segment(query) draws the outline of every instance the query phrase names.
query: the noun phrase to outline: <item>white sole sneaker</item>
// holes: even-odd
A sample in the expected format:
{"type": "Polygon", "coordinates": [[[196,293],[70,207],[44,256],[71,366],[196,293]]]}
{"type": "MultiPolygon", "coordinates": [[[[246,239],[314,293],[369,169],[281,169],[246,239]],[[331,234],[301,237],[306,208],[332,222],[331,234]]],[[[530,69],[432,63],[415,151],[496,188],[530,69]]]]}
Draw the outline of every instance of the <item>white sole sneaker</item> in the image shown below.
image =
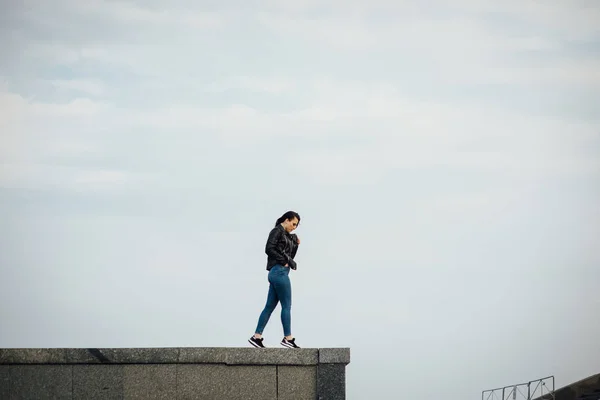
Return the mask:
{"type": "Polygon", "coordinates": [[[279,343],[281,344],[281,345],[287,348],[300,348],[296,346],[292,343],[285,341],[283,341],[279,343]]]}
{"type": "Polygon", "coordinates": [[[261,349],[265,347],[262,347],[257,343],[250,339],[248,339],[248,341],[253,347],[257,348],[261,348],[261,349]]]}

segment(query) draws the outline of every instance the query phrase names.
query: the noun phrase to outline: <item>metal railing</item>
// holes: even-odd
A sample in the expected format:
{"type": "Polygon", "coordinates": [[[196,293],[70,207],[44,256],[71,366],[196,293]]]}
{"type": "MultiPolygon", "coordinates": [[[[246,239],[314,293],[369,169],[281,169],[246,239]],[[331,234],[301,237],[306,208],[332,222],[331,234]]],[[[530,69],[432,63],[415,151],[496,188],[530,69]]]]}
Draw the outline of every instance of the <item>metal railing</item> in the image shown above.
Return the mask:
{"type": "Polygon", "coordinates": [[[482,391],[482,400],[532,400],[536,399],[543,400],[555,400],[555,386],[554,376],[551,376],[524,383],[516,384],[494,389],[486,390],[482,391]]]}

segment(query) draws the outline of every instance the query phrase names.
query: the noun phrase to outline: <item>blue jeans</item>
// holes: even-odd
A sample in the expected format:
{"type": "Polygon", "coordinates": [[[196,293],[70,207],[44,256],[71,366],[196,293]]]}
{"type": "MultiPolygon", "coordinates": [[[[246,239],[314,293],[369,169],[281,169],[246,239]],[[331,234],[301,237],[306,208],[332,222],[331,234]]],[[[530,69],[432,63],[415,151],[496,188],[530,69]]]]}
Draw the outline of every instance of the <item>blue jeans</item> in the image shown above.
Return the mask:
{"type": "Polygon", "coordinates": [[[271,268],[268,275],[268,280],[270,284],[266,304],[259,318],[257,327],[255,333],[262,334],[265,327],[268,322],[271,315],[279,302],[281,302],[281,321],[283,326],[284,336],[291,336],[291,283],[289,277],[289,268],[278,264],[271,268]]]}

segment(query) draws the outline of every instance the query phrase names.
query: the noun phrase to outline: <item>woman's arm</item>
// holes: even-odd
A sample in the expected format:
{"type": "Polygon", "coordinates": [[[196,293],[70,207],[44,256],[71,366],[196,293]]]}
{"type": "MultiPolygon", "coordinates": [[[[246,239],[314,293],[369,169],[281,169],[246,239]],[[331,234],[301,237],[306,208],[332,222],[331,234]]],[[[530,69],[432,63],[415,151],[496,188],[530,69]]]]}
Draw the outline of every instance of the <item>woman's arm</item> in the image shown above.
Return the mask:
{"type": "Polygon", "coordinates": [[[296,234],[291,234],[292,241],[291,258],[294,259],[298,248],[299,246],[299,240],[296,234]]]}
{"type": "Polygon", "coordinates": [[[274,227],[269,234],[265,248],[266,254],[274,259],[282,265],[286,265],[289,261],[287,256],[277,247],[277,244],[280,239],[282,233],[280,229],[274,227]]]}

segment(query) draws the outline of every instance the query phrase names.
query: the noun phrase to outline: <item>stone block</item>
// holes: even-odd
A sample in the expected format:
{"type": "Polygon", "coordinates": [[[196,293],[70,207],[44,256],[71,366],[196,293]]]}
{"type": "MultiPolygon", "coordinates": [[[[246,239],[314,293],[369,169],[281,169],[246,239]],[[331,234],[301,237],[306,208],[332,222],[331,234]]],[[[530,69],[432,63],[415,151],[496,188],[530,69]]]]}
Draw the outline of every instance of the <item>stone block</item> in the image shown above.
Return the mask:
{"type": "Polygon", "coordinates": [[[258,349],[242,347],[238,348],[136,348],[0,349],[0,399],[54,398],[97,399],[167,399],[171,398],[204,399],[276,399],[278,395],[283,399],[296,399],[313,398],[337,400],[345,398],[345,367],[350,361],[350,353],[348,348],[320,349],[294,349],[276,348],[258,349]]]}
{"type": "Polygon", "coordinates": [[[124,395],[123,380],[123,371],[124,365],[90,365],[73,365],[73,400],[123,399],[124,395]]]}
{"type": "Polygon", "coordinates": [[[226,362],[230,365],[316,365],[318,362],[318,349],[297,349],[275,348],[260,349],[250,348],[229,348],[227,354],[226,362]]]}
{"type": "Polygon", "coordinates": [[[65,365],[9,365],[11,395],[10,399],[29,400],[37,400],[50,399],[54,400],[71,399],[72,391],[72,367],[65,365]]]}
{"type": "Polygon", "coordinates": [[[10,381],[9,368],[11,368],[7,365],[0,365],[0,399],[9,399],[10,387],[10,381]]]}
{"type": "Polygon", "coordinates": [[[278,380],[278,400],[313,400],[316,398],[317,380],[317,366],[277,366],[278,380]]]}
{"type": "Polygon", "coordinates": [[[320,364],[317,368],[317,384],[318,400],[345,400],[345,364],[320,364]]]}
{"type": "Polygon", "coordinates": [[[324,348],[319,350],[319,363],[327,363],[342,364],[346,365],[350,363],[350,348],[324,348]]]}
{"type": "Polygon", "coordinates": [[[179,354],[179,348],[97,348],[81,349],[66,349],[66,358],[68,363],[95,364],[93,363],[114,364],[142,364],[149,363],[153,364],[170,363],[177,363],[179,354]]]}
{"type": "Polygon", "coordinates": [[[246,348],[180,348],[179,363],[210,364],[247,365],[316,365],[318,361],[318,349],[302,349],[268,348],[264,349],[246,348]]]}
{"type": "Polygon", "coordinates": [[[140,364],[136,365],[124,365],[123,373],[124,399],[155,400],[169,400],[177,398],[176,387],[177,365],[159,365],[157,364],[153,365],[140,364]]]}
{"type": "Polygon", "coordinates": [[[177,398],[188,400],[219,400],[223,399],[234,400],[277,400],[276,366],[237,366],[194,364],[178,365],[177,380],[177,398]]]}
{"type": "Polygon", "coordinates": [[[12,348],[8,349],[0,349],[0,364],[63,364],[66,362],[65,349],[55,348],[41,348],[37,349],[19,348],[12,348]]]}
{"type": "Polygon", "coordinates": [[[188,363],[209,364],[207,363],[225,364],[227,359],[227,348],[181,348],[179,355],[179,363],[186,364],[184,363],[188,363]]]}

